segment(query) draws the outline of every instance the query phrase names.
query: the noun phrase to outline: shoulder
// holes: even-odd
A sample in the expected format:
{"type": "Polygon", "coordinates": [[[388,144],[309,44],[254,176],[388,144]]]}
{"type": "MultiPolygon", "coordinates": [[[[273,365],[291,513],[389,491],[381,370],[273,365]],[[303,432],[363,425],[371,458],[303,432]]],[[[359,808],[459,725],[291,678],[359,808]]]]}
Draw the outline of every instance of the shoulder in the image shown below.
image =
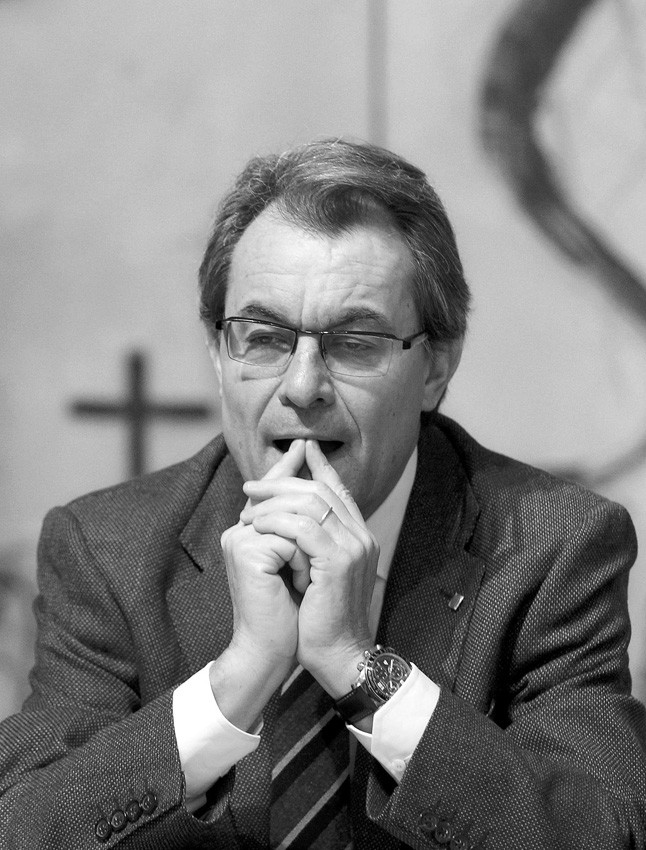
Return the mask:
{"type": "Polygon", "coordinates": [[[60,526],[61,521],[76,522],[84,529],[84,534],[106,539],[113,537],[129,538],[134,534],[144,535],[151,528],[166,528],[171,533],[176,533],[181,529],[200,501],[227,452],[223,437],[219,435],[193,457],[161,470],[90,493],[74,500],[64,507],[52,509],[45,520],[44,536],[52,525],[60,526]]]}
{"type": "Polygon", "coordinates": [[[591,509],[600,504],[614,504],[602,496],[573,481],[566,480],[546,471],[486,448],[469,435],[460,425],[447,417],[438,415],[436,420],[437,426],[448,440],[457,455],[469,483],[479,501],[487,504],[493,502],[501,508],[515,509],[521,504],[552,506],[554,510],[567,506],[584,511],[591,509]]]}
{"type": "Polygon", "coordinates": [[[504,540],[542,549],[551,543],[556,548],[564,540],[587,530],[610,543],[619,541],[626,550],[636,553],[636,539],[631,519],[624,507],[572,481],[565,480],[545,471],[485,448],[455,422],[438,414],[436,424],[456,454],[478,508],[478,541],[487,549],[487,541],[504,540]]]}

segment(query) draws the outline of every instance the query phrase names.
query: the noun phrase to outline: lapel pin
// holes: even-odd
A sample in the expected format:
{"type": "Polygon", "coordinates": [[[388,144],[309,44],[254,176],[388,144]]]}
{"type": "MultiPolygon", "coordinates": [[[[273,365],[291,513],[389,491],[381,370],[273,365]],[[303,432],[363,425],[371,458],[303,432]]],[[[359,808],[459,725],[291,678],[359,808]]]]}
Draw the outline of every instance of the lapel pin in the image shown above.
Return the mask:
{"type": "Polygon", "coordinates": [[[458,610],[464,599],[464,595],[456,592],[451,598],[448,603],[448,606],[451,610],[456,611],[458,610]]]}

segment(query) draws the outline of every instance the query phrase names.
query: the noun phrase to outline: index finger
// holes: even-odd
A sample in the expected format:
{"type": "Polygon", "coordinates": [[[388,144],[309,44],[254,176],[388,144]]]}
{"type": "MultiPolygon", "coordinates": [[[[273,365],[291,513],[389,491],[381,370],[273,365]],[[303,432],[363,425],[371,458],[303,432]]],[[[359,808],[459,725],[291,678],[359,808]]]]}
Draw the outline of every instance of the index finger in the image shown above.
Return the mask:
{"type": "MultiPolygon", "coordinates": [[[[295,477],[305,462],[305,440],[301,439],[294,439],[288,449],[270,469],[265,474],[260,480],[274,480],[289,477],[295,477]]],[[[247,506],[252,506],[257,503],[254,499],[248,497],[247,506]]]]}
{"type": "Polygon", "coordinates": [[[301,439],[294,439],[291,443],[288,449],[276,463],[265,474],[261,480],[265,480],[276,479],[286,477],[296,477],[305,460],[305,440],[301,439]]]}
{"type": "Polygon", "coordinates": [[[308,439],[305,443],[305,458],[313,480],[323,482],[334,492],[344,505],[353,519],[360,524],[366,524],[363,516],[350,492],[321,450],[318,441],[308,439]]]}

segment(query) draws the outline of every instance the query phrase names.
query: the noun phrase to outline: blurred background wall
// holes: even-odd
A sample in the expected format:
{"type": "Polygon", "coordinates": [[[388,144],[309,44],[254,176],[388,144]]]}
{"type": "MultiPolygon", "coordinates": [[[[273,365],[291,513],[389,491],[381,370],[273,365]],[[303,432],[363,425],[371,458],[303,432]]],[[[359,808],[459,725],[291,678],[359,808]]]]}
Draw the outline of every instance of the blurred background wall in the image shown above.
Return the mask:
{"type": "MultiPolygon", "coordinates": [[[[88,413],[98,404],[146,403],[149,407],[137,463],[152,470],[190,455],[210,438],[220,423],[214,382],[196,314],[196,272],[217,200],[248,157],[323,135],[344,135],[382,142],[424,168],[448,206],[474,295],[474,311],[463,362],[445,407],[487,446],[577,478],[629,507],[642,540],[646,538],[646,312],[643,308],[646,248],[646,12],[641,0],[174,0],[4,0],[0,5],[0,646],[0,717],[20,703],[33,635],[29,607],[34,585],[34,551],[46,509],[132,474],[132,431],[125,414],[88,413]],[[181,414],[163,414],[169,404],[188,408],[181,414]]],[[[630,602],[633,624],[631,664],[637,695],[646,698],[646,558],[642,555],[632,575],[630,602]]]]}

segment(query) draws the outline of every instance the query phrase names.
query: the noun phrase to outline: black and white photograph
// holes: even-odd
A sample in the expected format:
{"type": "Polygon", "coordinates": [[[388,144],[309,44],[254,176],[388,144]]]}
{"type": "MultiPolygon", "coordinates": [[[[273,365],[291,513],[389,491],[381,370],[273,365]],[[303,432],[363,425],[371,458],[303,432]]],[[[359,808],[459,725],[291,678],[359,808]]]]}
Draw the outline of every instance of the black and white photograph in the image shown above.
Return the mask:
{"type": "Polygon", "coordinates": [[[1,0],[0,22],[0,850],[225,850],[645,850],[646,821],[646,5],[638,0],[1,0]]]}

